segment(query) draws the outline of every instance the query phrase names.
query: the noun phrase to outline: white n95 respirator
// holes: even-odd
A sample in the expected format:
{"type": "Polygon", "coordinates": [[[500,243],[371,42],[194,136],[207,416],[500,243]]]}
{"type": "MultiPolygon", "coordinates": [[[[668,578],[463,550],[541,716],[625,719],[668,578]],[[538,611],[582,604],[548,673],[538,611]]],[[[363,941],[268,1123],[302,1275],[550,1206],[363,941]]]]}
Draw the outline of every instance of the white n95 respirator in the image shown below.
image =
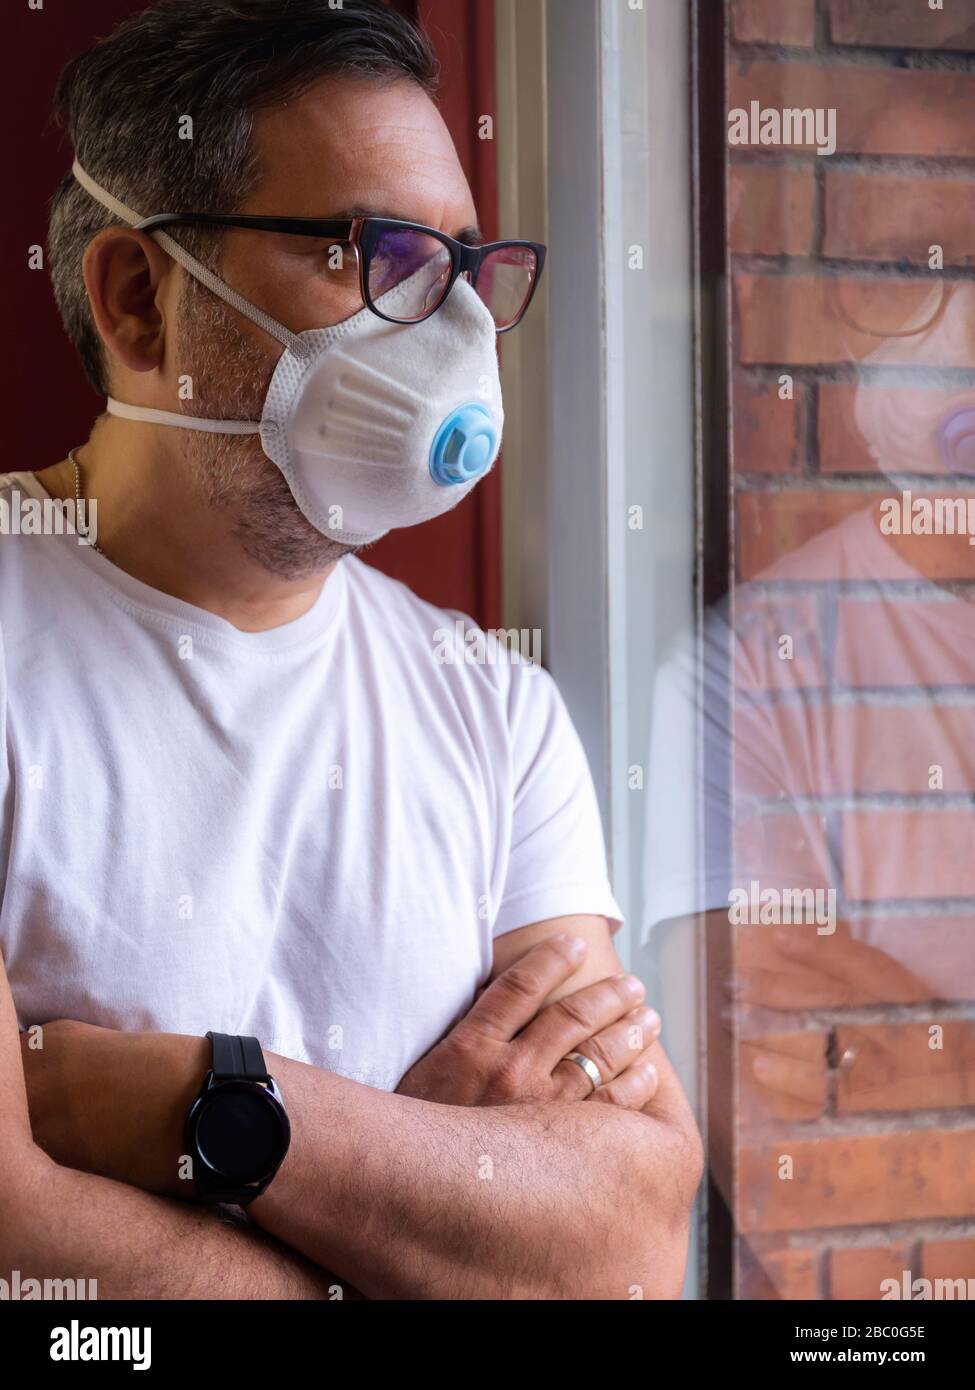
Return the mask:
{"type": "MultiPolygon", "coordinates": [[[[417,324],[392,323],[366,308],[338,324],[295,334],[246,300],[160,230],[148,232],[190,275],[285,345],[269,385],[260,422],[214,420],[107,400],[108,412],[118,417],[215,433],[259,434],[264,453],[280,468],[301,512],[318,531],[345,544],[360,545],[376,540],[391,529],[416,525],[452,509],[491,467],[500,451],[503,417],[494,317],[468,282],[459,278],[437,313],[417,324]]],[[[75,161],[73,175],[90,195],[133,227],[146,220],[103,189],[75,161]]],[[[376,302],[386,312],[394,312],[397,297],[409,295],[410,281],[404,281],[376,302]]]]}

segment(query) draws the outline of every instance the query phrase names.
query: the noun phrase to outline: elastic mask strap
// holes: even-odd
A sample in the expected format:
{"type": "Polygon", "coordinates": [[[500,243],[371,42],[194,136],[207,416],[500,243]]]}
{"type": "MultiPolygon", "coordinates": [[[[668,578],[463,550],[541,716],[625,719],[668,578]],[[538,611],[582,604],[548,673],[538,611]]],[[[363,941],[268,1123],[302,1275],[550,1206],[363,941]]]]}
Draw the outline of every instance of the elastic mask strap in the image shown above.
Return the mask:
{"type": "Polygon", "coordinates": [[[164,425],[171,425],[198,431],[228,434],[246,435],[260,433],[261,423],[217,420],[126,404],[109,397],[107,401],[107,413],[121,418],[164,425]]]}
{"type": "MultiPolygon", "coordinates": [[[[292,351],[295,356],[302,357],[307,353],[306,345],[298,336],[246,300],[164,232],[152,229],[148,234],[179,264],[191,275],[215,294],[292,351]]],[[[91,178],[76,159],[72,166],[72,174],[79,184],[98,202],[122,221],[137,229],[145,218],[114,197],[91,178]]]]}

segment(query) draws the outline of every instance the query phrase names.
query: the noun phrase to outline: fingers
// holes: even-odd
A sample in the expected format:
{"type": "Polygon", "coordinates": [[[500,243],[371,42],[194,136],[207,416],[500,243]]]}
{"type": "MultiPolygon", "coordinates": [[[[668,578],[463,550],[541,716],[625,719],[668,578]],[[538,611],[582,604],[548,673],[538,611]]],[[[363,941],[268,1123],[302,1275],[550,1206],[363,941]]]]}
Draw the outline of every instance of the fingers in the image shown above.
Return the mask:
{"type": "Polygon", "coordinates": [[[833,979],[849,986],[850,992],[858,997],[868,996],[886,1002],[911,1002],[930,995],[930,987],[889,954],[863,942],[844,937],[828,938],[824,941],[817,938],[779,931],[776,935],[778,948],[785,955],[809,968],[817,967],[833,979]]]}
{"type": "Polygon", "coordinates": [[[822,1065],[780,1053],[748,1047],[745,1054],[752,1052],[752,1072],[759,1083],[770,1090],[805,1102],[822,1103],[824,1081],[822,1065]]]}
{"type": "Polygon", "coordinates": [[[592,1092],[590,1099],[592,1103],[615,1105],[630,1110],[641,1109],[653,1099],[657,1091],[659,1080],[657,1069],[645,1053],[611,1081],[592,1092]]]}
{"type": "Polygon", "coordinates": [[[530,949],[492,982],[475,1001],[470,1010],[454,1031],[469,1033],[497,1042],[509,1042],[535,1018],[547,997],[575,973],[588,949],[585,939],[563,933],[546,939],[530,949]]]}
{"type": "MultiPolygon", "coordinates": [[[[620,1020],[584,1040],[569,1050],[578,1052],[596,1065],[604,1086],[636,1063],[659,1036],[661,1025],[659,1015],[652,1009],[641,1007],[631,1011],[620,1020]]],[[[592,1082],[576,1062],[560,1060],[553,1070],[553,1079],[559,1099],[585,1099],[592,1091],[592,1082]]]]}
{"type": "Polygon", "coordinates": [[[778,928],[767,936],[740,937],[738,944],[735,991],[740,1001],[770,1008],[787,1009],[851,1005],[877,1001],[912,1002],[930,996],[930,987],[888,954],[849,936],[842,924],[834,936],[823,936],[793,927],[778,928]]]}
{"type": "MultiPolygon", "coordinates": [[[[604,1030],[625,1017],[643,1000],[645,989],[641,981],[632,976],[623,975],[595,982],[565,996],[544,1008],[517,1039],[515,1045],[520,1051],[527,1052],[551,1074],[569,1052],[579,1050],[589,1057],[590,1053],[581,1044],[589,1042],[604,1030]]],[[[590,1058],[602,1067],[595,1057],[590,1058]]]]}
{"type": "Polygon", "coordinates": [[[737,1003],[781,1010],[789,1010],[825,1007],[832,1003],[854,1002],[854,998],[823,973],[797,967],[785,971],[758,969],[737,971],[729,991],[737,1003]]]}

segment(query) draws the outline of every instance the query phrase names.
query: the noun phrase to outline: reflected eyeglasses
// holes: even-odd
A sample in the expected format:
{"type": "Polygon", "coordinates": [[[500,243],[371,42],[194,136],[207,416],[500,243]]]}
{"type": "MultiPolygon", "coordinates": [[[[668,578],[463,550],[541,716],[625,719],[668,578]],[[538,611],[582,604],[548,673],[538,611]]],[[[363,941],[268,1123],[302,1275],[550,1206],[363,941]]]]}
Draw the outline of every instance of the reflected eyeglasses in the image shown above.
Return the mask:
{"type": "Polygon", "coordinates": [[[352,250],[360,300],[379,317],[393,323],[414,324],[431,317],[446,299],[458,277],[464,274],[492,315],[498,334],[510,331],[520,323],[534,295],[544,265],[546,246],[528,241],[500,241],[472,247],[434,229],[407,221],[369,216],[332,220],[196,213],[159,214],[139,222],[137,230],[148,232],[177,224],[247,229],[288,234],[329,241],[329,252],[339,252],[337,261],[330,255],[330,269],[344,269],[344,246],[352,250]],[[393,288],[402,291],[394,297],[389,294],[393,288]]]}

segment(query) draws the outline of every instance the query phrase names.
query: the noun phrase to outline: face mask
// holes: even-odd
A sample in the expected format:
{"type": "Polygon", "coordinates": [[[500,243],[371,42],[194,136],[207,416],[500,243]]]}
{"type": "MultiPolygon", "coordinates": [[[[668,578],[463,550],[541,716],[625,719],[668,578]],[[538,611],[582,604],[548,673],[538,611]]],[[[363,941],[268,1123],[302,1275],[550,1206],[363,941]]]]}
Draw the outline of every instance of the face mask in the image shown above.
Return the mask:
{"type": "MultiPolygon", "coordinates": [[[[873,386],[868,375],[861,371],[854,399],[855,424],[880,472],[891,481],[899,475],[929,471],[930,461],[936,457],[947,474],[969,474],[975,471],[975,406],[971,389],[949,394],[931,392],[929,401],[921,390],[896,396],[873,386]]],[[[950,358],[970,344],[970,325],[956,309],[953,316],[940,317],[932,327],[918,332],[911,346],[913,358],[920,366],[941,355],[950,358]]],[[[880,342],[863,360],[864,367],[903,366],[907,352],[903,337],[880,342]]]]}
{"type": "MultiPolygon", "coordinates": [[[[436,313],[417,325],[390,324],[367,308],[334,326],[294,334],[234,291],[162,231],[148,233],[191,275],[285,346],[269,385],[260,422],[214,420],[108,401],[108,412],[121,418],[218,433],[259,435],[265,454],[280,468],[302,513],[318,531],[350,546],[375,541],[391,529],[419,524],[453,508],[491,467],[500,450],[503,416],[494,319],[471,286],[460,278],[436,313]]],[[[137,226],[144,218],[105,192],[75,161],[73,175],[92,197],[127,224],[137,226]]],[[[395,313],[397,299],[408,295],[411,282],[403,282],[377,301],[384,311],[395,313]]]]}

